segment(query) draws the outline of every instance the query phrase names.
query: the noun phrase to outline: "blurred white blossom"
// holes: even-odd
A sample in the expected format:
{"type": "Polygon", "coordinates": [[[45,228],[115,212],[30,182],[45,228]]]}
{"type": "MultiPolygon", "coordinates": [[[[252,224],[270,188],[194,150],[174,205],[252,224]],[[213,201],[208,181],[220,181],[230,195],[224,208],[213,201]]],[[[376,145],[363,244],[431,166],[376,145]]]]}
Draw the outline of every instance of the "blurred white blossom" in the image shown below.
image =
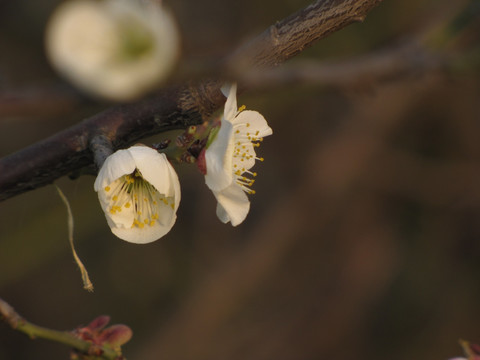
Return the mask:
{"type": "Polygon", "coordinates": [[[250,171],[256,160],[264,161],[256,156],[255,147],[259,146],[264,137],[272,134],[272,130],[262,115],[255,111],[237,109],[236,92],[236,83],[226,88],[222,89],[227,97],[220,128],[205,151],[205,180],[207,185],[212,191],[217,200],[217,215],[223,223],[231,222],[234,227],[244,221],[250,209],[250,203],[246,193],[254,195],[255,191],[251,189],[256,173],[250,171]]]}
{"type": "Polygon", "coordinates": [[[181,198],[179,181],[175,171],[164,154],[160,154],[154,149],[141,145],[137,145],[124,150],[120,150],[109,156],[102,166],[94,184],[94,188],[98,193],[100,203],[112,232],[121,239],[134,243],[148,243],[156,240],[168,233],[176,221],[176,213],[181,198]]]}
{"type": "Polygon", "coordinates": [[[46,33],[46,46],[47,56],[55,68],[75,85],[91,94],[118,101],[124,101],[136,98],[155,88],[171,71],[178,56],[179,48],[179,34],[173,16],[156,0],[70,0],[59,6],[50,19],[46,33]]]}

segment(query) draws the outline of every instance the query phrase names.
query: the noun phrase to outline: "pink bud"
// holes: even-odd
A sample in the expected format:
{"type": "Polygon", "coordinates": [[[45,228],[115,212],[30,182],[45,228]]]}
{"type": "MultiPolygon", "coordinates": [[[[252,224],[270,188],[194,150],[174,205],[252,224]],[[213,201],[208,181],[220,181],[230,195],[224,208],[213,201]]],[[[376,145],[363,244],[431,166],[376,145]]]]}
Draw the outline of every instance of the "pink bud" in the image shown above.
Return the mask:
{"type": "Polygon", "coordinates": [[[470,343],[469,345],[470,349],[474,355],[475,354],[476,356],[480,356],[480,346],[476,344],[470,343]]]}
{"type": "Polygon", "coordinates": [[[113,325],[103,330],[97,340],[102,344],[107,344],[115,348],[120,347],[124,344],[130,340],[133,334],[131,329],[127,325],[118,324],[117,325],[113,325]]]}

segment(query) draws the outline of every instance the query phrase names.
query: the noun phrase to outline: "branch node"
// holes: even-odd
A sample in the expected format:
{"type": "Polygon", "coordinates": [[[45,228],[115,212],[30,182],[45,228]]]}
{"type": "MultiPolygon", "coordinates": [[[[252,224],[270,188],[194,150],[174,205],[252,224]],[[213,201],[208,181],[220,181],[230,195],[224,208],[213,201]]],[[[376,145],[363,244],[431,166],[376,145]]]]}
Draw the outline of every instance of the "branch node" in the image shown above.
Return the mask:
{"type": "Polygon", "coordinates": [[[354,22],[360,22],[358,23],[364,22],[365,18],[366,20],[366,15],[359,15],[352,18],[353,23],[354,22]]]}
{"type": "Polygon", "coordinates": [[[3,320],[2,319],[8,323],[13,329],[17,328],[22,319],[16,312],[13,307],[6,302],[1,299],[0,300],[0,320],[3,320]]]}
{"type": "Polygon", "coordinates": [[[102,134],[94,135],[89,144],[90,149],[94,156],[94,162],[98,169],[100,169],[107,157],[113,153],[113,149],[111,140],[106,136],[102,134]]]}
{"type": "Polygon", "coordinates": [[[278,21],[275,25],[271,26],[270,27],[270,33],[272,42],[274,46],[278,46],[280,42],[279,39],[279,35],[277,25],[278,27],[279,22],[278,21]]]}

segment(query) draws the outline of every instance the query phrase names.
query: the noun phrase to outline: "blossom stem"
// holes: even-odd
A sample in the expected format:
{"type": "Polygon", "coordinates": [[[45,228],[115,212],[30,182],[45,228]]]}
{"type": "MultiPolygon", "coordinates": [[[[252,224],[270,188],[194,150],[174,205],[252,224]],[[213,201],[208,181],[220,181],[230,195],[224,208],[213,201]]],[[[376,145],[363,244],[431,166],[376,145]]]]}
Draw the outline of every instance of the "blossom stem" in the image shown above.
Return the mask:
{"type": "Polygon", "coordinates": [[[185,149],[179,147],[174,144],[173,144],[168,147],[168,148],[160,150],[157,151],[160,153],[164,153],[168,159],[171,163],[179,164],[183,162],[182,161],[181,159],[182,155],[185,151],[185,149]]]}
{"type": "Polygon", "coordinates": [[[91,354],[93,349],[95,348],[96,359],[119,359],[119,354],[111,348],[99,346],[95,346],[88,342],[80,339],[76,337],[71,333],[67,331],[63,331],[53,330],[33,324],[26,320],[16,312],[12,306],[2,299],[0,297],[0,320],[4,321],[10,325],[12,329],[22,332],[31,338],[31,339],[40,338],[61,343],[86,354],[91,354]]]}

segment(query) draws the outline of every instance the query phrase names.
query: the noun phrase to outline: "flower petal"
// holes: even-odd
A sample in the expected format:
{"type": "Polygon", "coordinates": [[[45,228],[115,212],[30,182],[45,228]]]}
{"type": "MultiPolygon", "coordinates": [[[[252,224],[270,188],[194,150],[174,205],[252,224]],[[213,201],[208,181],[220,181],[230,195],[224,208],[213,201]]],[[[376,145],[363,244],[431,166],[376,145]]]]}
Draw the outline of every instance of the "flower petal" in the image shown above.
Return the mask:
{"type": "MultiPolygon", "coordinates": [[[[227,98],[224,109],[224,119],[231,121],[233,120],[238,111],[236,97],[237,85],[238,84],[235,83],[231,84],[226,84],[222,87],[221,91],[227,98]]],[[[223,118],[222,121],[223,123],[223,118]]]]}
{"type": "Polygon", "coordinates": [[[110,227],[121,227],[130,228],[133,222],[135,217],[134,208],[132,207],[128,208],[122,207],[121,211],[110,212],[111,202],[111,197],[105,191],[101,190],[98,193],[98,194],[102,209],[104,210],[107,221],[110,227]]]}
{"type": "Polygon", "coordinates": [[[216,138],[206,150],[205,153],[206,171],[205,179],[207,186],[213,191],[219,191],[225,188],[231,184],[233,180],[233,173],[232,169],[233,163],[234,140],[233,131],[233,127],[231,123],[227,121],[222,121],[222,124],[216,138]]]}
{"type": "Polygon", "coordinates": [[[140,244],[144,244],[152,242],[157,240],[167,234],[171,229],[176,219],[175,215],[172,222],[166,225],[162,225],[158,222],[153,226],[146,226],[143,228],[133,227],[135,228],[128,228],[112,227],[111,232],[121,239],[133,243],[140,244]]]}
{"type": "Polygon", "coordinates": [[[245,110],[241,112],[237,115],[233,121],[233,125],[248,124],[248,127],[238,127],[241,131],[252,136],[252,138],[262,138],[266,136],[272,135],[273,131],[268,125],[266,120],[261,114],[256,111],[245,110]]]}
{"type": "Polygon", "coordinates": [[[158,192],[168,197],[175,195],[172,182],[178,182],[178,178],[175,172],[170,171],[172,166],[168,161],[165,154],[159,153],[154,149],[146,146],[133,146],[126,150],[129,151],[133,158],[137,168],[141,173],[143,178],[155,187],[158,192]]]}
{"type": "Polygon", "coordinates": [[[136,168],[135,161],[128,150],[118,150],[107,158],[102,166],[96,179],[94,185],[94,190],[98,192],[101,189],[110,184],[122,176],[128,174],[132,173],[136,168]]]}
{"type": "Polygon", "coordinates": [[[237,184],[233,184],[220,192],[213,192],[218,202],[217,207],[217,215],[220,220],[225,223],[231,222],[232,226],[237,226],[245,220],[250,208],[250,203],[246,194],[237,184]]]}

